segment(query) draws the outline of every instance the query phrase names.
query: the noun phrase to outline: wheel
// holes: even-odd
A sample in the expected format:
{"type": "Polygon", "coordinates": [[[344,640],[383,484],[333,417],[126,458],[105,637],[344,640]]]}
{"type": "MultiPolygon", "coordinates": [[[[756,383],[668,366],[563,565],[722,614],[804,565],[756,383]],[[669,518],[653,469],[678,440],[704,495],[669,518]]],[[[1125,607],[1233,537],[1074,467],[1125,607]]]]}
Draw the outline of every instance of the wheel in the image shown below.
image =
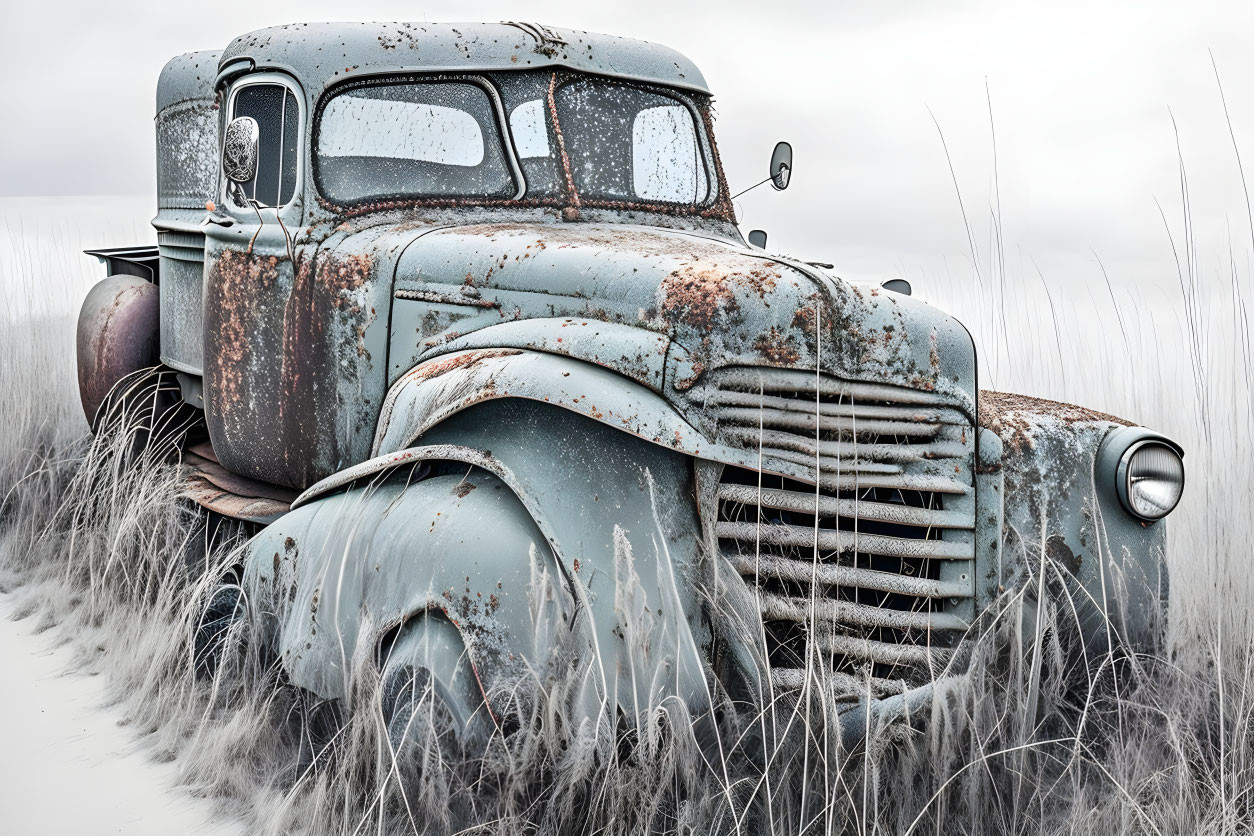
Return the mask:
{"type": "Polygon", "coordinates": [[[427,747],[436,746],[447,755],[460,753],[463,747],[481,734],[486,711],[461,634],[447,618],[438,613],[426,613],[404,624],[381,648],[381,705],[385,726],[394,752],[406,758],[427,747]]]}
{"type": "Polygon", "coordinates": [[[381,682],[381,705],[389,742],[398,760],[412,763],[423,749],[437,748],[444,759],[462,754],[456,721],[446,702],[442,697],[430,671],[425,668],[405,664],[396,666],[384,673],[381,682]]]}
{"type": "Polygon", "coordinates": [[[237,584],[224,584],[214,592],[200,618],[193,643],[194,670],[199,677],[211,678],[215,675],[226,652],[228,635],[231,628],[245,616],[245,605],[242,590],[237,584]]]}
{"type": "Polygon", "coordinates": [[[132,371],[116,382],[105,396],[94,416],[92,430],[98,435],[115,431],[125,434],[125,453],[133,458],[148,456],[163,458],[178,451],[203,426],[203,414],[184,401],[175,371],[162,366],[132,371]]]}

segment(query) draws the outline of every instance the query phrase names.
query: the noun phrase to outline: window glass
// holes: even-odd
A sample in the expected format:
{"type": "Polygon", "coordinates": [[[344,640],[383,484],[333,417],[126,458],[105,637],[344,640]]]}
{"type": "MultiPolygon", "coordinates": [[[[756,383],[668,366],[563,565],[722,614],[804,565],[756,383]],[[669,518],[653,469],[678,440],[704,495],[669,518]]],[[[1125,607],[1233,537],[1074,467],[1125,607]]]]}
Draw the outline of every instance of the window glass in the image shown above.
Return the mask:
{"type": "Polygon", "coordinates": [[[252,181],[242,185],[245,194],[266,206],[282,206],[289,202],[295,192],[298,155],[299,127],[299,105],[293,93],[283,84],[271,83],[257,83],[241,87],[235,97],[232,117],[250,116],[257,121],[259,129],[258,162],[257,173],[252,181]]]}
{"type": "Polygon", "coordinates": [[[332,98],[320,113],[316,145],[317,173],[320,190],[331,202],[350,204],[376,199],[433,196],[512,197],[516,188],[506,162],[495,111],[487,92],[475,84],[451,82],[401,82],[350,88],[332,98]]]}
{"type": "Polygon", "coordinates": [[[581,79],[560,87],[555,96],[562,131],[576,189],[586,199],[702,204],[709,196],[709,183],[695,123],[689,109],[670,96],[598,79],[581,79]]]}
{"type": "Polygon", "coordinates": [[[535,200],[565,197],[565,184],[552,127],[547,97],[552,72],[506,71],[489,76],[500,92],[510,131],[526,183],[526,197],[535,200]]]}
{"type": "Polygon", "coordinates": [[[699,203],[706,195],[705,174],[690,113],[686,107],[677,104],[652,107],[637,112],[632,128],[633,168],[633,188],[637,197],[645,200],[680,203],[699,203]]]}
{"type": "Polygon", "coordinates": [[[536,99],[521,104],[514,108],[510,116],[510,130],[513,137],[517,153],[520,159],[528,159],[540,157],[547,157],[551,154],[543,101],[536,99]]]}

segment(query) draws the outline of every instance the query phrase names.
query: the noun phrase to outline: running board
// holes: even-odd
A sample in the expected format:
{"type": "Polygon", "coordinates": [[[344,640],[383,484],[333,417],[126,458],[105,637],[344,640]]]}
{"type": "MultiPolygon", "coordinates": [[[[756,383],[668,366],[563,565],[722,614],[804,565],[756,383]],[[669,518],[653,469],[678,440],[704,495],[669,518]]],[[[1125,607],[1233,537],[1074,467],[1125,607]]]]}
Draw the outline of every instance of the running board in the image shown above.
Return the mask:
{"type": "Polygon", "coordinates": [[[185,494],[202,507],[228,517],[264,525],[272,522],[288,512],[299,492],[279,486],[234,474],[221,466],[209,442],[202,442],[188,448],[183,454],[182,465],[186,481],[185,494]]]}

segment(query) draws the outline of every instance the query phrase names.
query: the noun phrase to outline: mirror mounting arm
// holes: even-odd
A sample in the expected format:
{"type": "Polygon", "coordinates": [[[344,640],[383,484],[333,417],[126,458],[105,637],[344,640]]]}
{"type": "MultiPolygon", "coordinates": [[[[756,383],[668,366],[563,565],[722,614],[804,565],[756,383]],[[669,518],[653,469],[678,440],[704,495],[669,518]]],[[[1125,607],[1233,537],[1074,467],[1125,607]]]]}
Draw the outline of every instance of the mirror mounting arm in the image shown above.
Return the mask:
{"type": "Polygon", "coordinates": [[[781,191],[787,188],[790,182],[793,163],[792,146],[787,142],[780,141],[776,145],[772,155],[769,174],[766,178],[731,196],[730,200],[734,200],[744,194],[770,181],[775,190],[781,191]]]}

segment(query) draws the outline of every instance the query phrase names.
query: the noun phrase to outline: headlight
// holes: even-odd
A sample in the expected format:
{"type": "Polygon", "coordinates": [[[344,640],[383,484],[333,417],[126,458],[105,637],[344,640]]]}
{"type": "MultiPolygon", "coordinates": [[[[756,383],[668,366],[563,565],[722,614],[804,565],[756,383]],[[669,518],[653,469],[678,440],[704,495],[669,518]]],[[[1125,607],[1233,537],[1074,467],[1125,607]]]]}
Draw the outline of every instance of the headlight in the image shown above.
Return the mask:
{"type": "Polygon", "coordinates": [[[1164,517],[1174,509],[1182,497],[1185,478],[1182,456],[1175,448],[1156,440],[1144,440],[1130,446],[1120,459],[1117,474],[1117,486],[1120,498],[1126,509],[1135,516],[1147,521],[1155,521],[1164,517]]]}

